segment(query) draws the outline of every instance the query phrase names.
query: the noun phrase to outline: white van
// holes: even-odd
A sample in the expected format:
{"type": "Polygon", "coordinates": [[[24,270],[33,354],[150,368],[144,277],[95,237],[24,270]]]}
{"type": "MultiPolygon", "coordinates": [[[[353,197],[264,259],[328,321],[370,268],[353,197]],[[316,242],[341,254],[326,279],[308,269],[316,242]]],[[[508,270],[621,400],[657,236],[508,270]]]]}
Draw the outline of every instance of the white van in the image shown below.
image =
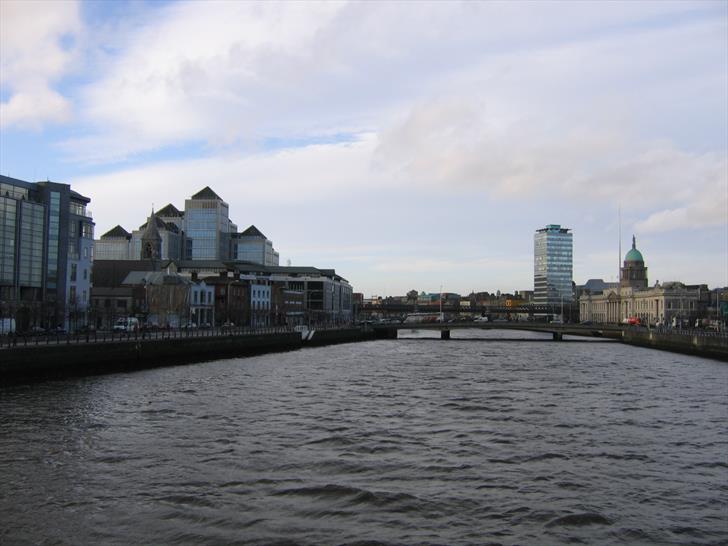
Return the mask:
{"type": "Polygon", "coordinates": [[[113,327],[113,331],[128,332],[135,332],[139,330],[139,320],[134,317],[122,317],[117,320],[113,327]]]}

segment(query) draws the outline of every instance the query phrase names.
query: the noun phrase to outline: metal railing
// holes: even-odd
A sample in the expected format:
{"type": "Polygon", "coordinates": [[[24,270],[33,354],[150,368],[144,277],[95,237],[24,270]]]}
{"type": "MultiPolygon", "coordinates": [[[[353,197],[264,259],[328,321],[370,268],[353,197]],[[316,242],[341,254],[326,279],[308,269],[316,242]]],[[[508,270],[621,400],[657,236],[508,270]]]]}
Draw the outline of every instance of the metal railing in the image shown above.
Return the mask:
{"type": "MultiPolygon", "coordinates": [[[[17,347],[28,347],[52,345],[74,345],[98,343],[129,342],[200,338],[226,338],[231,337],[299,333],[294,327],[284,326],[263,326],[259,327],[230,327],[139,330],[131,332],[99,331],[68,333],[30,334],[25,335],[11,333],[0,337],[0,349],[11,349],[17,347]]],[[[309,327],[312,330],[335,330],[352,328],[352,325],[332,324],[323,324],[309,327]]]]}

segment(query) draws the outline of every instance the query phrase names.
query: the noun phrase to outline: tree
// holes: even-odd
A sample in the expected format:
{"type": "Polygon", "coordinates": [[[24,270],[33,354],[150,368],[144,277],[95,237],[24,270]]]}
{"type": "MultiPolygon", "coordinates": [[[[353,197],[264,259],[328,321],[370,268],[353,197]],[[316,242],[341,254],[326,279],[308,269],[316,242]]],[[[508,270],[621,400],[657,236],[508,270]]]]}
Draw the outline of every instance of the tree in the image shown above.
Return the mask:
{"type": "Polygon", "coordinates": [[[417,302],[418,298],[418,292],[415,290],[410,290],[407,294],[407,301],[411,302],[413,304],[417,302]]]}

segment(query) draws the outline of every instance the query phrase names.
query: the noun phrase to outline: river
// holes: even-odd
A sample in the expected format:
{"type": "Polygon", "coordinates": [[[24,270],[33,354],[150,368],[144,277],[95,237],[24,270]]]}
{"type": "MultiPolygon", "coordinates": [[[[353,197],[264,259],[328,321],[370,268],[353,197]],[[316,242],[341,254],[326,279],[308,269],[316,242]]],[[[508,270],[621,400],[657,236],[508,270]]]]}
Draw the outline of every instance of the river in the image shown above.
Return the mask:
{"type": "Polygon", "coordinates": [[[538,334],[524,334],[524,341],[487,341],[498,332],[456,331],[448,342],[411,332],[406,339],[349,344],[137,372],[0,387],[0,544],[568,544],[727,544],[728,535],[728,367],[725,363],[612,343],[536,341],[538,334]]]}

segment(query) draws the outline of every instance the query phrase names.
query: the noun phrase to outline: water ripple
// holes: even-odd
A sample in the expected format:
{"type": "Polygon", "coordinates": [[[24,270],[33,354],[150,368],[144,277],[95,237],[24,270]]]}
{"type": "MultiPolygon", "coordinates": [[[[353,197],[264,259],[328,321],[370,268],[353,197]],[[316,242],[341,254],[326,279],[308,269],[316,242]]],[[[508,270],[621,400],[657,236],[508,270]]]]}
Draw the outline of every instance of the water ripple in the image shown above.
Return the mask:
{"type": "Polygon", "coordinates": [[[336,544],[357,546],[415,544],[724,544],[728,542],[727,386],[728,365],[614,344],[483,342],[488,333],[462,333],[472,344],[417,338],[335,346],[296,352],[0,389],[0,542],[11,544],[53,543],[92,544],[336,544]]]}

